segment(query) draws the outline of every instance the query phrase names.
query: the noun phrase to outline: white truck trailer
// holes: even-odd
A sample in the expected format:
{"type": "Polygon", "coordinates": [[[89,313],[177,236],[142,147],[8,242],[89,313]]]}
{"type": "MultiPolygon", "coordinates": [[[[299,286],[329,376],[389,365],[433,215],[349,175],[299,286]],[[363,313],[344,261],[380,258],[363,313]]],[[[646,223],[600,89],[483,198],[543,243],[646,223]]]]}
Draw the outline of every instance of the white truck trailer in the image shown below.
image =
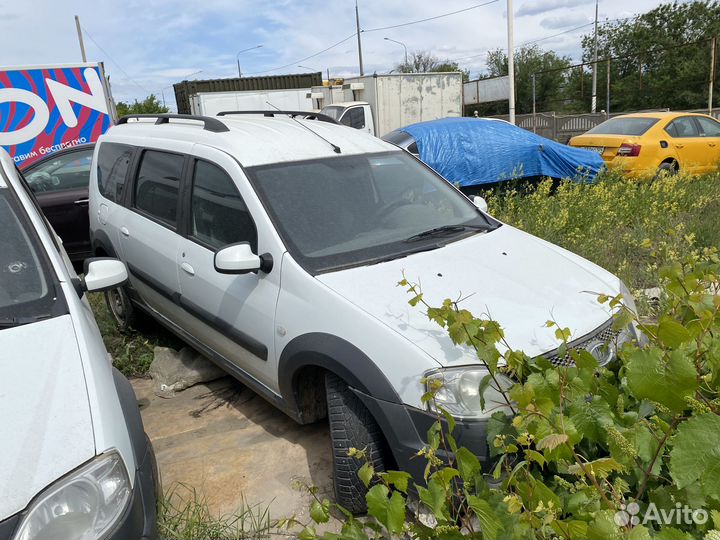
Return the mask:
{"type": "Polygon", "coordinates": [[[190,104],[191,114],[213,116],[222,111],[251,110],[296,110],[303,111],[312,109],[312,102],[308,95],[310,88],[300,89],[266,90],[231,91],[225,92],[201,92],[190,97],[190,104]]]}
{"type": "Polygon", "coordinates": [[[415,123],[449,117],[462,117],[462,93],[463,87],[462,72],[448,72],[446,73],[430,73],[375,75],[349,78],[345,79],[342,89],[342,101],[337,101],[338,91],[327,87],[313,87],[309,95],[312,100],[311,108],[321,108],[321,112],[337,120],[341,123],[380,137],[398,128],[415,123]]]}

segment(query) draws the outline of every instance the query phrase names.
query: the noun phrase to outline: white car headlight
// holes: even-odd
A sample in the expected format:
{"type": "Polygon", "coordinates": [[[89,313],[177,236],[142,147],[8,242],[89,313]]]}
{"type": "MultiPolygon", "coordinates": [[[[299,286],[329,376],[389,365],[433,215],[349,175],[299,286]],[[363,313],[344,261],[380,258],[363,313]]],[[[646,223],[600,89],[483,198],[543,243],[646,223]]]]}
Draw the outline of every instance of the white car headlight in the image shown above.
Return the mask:
{"type": "MultiPolygon", "coordinates": [[[[483,380],[489,373],[483,366],[465,366],[467,367],[444,369],[426,374],[428,389],[434,380],[438,380],[443,384],[435,396],[435,402],[455,418],[460,419],[477,420],[486,419],[499,410],[510,412],[507,402],[492,379],[484,389],[483,395],[486,407],[482,407],[480,392],[480,387],[483,380]]],[[[495,377],[504,392],[514,384],[512,380],[501,374],[497,374],[495,377]]],[[[434,404],[429,402],[429,410],[435,410],[434,404]]]]}
{"type": "Polygon", "coordinates": [[[103,537],[113,527],[128,505],[131,493],[131,486],[124,462],[116,450],[97,457],[50,486],[33,501],[12,540],[60,539],[71,540],[95,540],[103,537]]]}

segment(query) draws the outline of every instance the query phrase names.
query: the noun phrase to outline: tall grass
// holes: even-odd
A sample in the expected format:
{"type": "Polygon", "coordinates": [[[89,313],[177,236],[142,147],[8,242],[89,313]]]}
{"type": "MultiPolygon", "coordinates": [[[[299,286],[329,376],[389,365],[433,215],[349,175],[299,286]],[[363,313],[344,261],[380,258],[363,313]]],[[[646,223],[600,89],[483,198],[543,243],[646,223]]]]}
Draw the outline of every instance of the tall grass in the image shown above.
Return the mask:
{"type": "Polygon", "coordinates": [[[697,176],[680,175],[649,180],[633,180],[611,173],[604,173],[594,185],[565,181],[557,183],[547,180],[530,189],[520,191],[505,188],[486,193],[490,213],[501,220],[576,253],[617,274],[632,288],[637,289],[657,286],[657,265],[674,260],[702,247],[720,246],[720,174],[697,176]]]}
{"type": "Polygon", "coordinates": [[[183,484],[176,484],[158,501],[158,536],[164,540],[185,540],[208,539],[238,540],[262,538],[268,538],[274,529],[270,519],[269,507],[262,505],[250,505],[241,497],[239,510],[231,514],[222,516],[212,515],[206,497],[193,488],[183,484]]]}

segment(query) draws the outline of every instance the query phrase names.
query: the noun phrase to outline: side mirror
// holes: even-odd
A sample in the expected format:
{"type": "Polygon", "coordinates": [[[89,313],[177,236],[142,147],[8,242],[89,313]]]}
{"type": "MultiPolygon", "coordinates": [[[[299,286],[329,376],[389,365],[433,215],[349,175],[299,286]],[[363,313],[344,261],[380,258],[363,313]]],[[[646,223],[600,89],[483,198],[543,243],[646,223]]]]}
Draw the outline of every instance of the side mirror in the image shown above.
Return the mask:
{"type": "Polygon", "coordinates": [[[126,283],[128,279],[128,275],[126,267],[124,263],[117,259],[111,258],[91,258],[84,261],[84,277],[81,283],[82,291],[93,292],[99,292],[113,289],[126,283]]]}
{"type": "Polygon", "coordinates": [[[272,258],[268,255],[259,256],[252,252],[250,245],[246,242],[242,242],[224,247],[217,252],[214,257],[214,264],[216,272],[227,274],[243,274],[262,270],[268,273],[272,267],[272,258]],[[269,258],[269,267],[267,261],[269,258]]]}
{"type": "Polygon", "coordinates": [[[479,196],[474,196],[472,201],[475,206],[480,210],[486,214],[488,210],[488,206],[486,201],[483,197],[479,196]]]}

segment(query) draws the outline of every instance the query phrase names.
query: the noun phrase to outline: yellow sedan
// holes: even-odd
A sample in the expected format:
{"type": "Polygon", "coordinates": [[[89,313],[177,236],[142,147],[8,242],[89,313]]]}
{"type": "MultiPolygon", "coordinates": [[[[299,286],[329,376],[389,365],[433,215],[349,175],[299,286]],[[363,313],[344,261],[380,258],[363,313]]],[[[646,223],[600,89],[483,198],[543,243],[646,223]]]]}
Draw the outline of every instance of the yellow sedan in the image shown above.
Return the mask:
{"type": "Polygon", "coordinates": [[[605,121],[584,134],[570,139],[570,146],[588,149],[599,153],[609,168],[618,170],[632,176],[654,176],[663,171],[672,174],[681,171],[698,174],[717,171],[720,163],[720,123],[712,117],[704,114],[673,112],[657,112],[621,115],[605,121]]]}

